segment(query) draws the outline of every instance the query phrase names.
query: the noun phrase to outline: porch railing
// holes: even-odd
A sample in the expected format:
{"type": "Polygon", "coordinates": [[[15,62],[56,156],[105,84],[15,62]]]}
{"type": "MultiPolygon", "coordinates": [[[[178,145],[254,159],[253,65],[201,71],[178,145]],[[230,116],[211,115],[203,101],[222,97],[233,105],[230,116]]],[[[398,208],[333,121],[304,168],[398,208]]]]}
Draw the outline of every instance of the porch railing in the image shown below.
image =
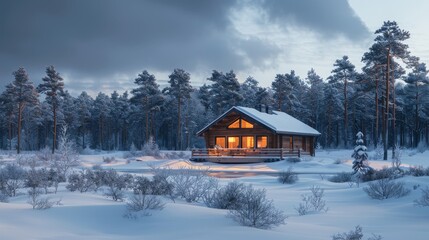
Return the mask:
{"type": "Polygon", "coordinates": [[[286,157],[296,156],[300,158],[302,154],[310,154],[299,149],[296,150],[280,148],[276,149],[272,148],[248,149],[242,148],[233,148],[235,149],[227,148],[218,149],[216,148],[210,148],[206,149],[192,149],[192,158],[217,157],[249,157],[272,158],[277,158],[282,159],[286,157]]]}

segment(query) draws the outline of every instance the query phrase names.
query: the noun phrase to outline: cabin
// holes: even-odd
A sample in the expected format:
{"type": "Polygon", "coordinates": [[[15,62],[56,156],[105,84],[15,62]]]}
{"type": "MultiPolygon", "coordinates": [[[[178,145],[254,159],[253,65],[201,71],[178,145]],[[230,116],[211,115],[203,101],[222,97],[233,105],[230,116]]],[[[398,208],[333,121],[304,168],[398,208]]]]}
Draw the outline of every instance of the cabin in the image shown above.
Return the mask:
{"type": "Polygon", "coordinates": [[[234,106],[196,133],[197,135],[205,138],[206,149],[192,149],[191,161],[207,161],[221,163],[245,163],[271,161],[276,161],[281,160],[287,157],[301,157],[301,155],[315,155],[315,138],[321,134],[311,127],[295,118],[281,111],[274,111],[269,107],[262,105],[257,109],[238,106],[234,106]]]}

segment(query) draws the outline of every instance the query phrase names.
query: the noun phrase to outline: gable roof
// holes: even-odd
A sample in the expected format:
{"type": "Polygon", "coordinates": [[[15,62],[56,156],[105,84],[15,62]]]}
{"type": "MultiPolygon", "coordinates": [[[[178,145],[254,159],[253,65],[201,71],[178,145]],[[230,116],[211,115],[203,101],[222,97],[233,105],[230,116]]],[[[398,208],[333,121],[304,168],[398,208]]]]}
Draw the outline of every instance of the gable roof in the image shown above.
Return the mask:
{"type": "Polygon", "coordinates": [[[278,134],[291,134],[296,135],[319,136],[320,134],[318,131],[288,114],[279,111],[275,111],[271,114],[265,113],[252,108],[238,106],[234,106],[196,133],[199,135],[205,131],[211,126],[216,123],[223,118],[232,111],[236,111],[243,114],[278,134]]]}

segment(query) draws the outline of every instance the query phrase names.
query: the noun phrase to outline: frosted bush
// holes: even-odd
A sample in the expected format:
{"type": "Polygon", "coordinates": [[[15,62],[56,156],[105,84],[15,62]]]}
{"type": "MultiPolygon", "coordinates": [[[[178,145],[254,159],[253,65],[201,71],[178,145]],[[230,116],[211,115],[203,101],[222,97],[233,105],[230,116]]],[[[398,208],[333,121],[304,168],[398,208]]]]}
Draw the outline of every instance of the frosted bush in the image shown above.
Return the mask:
{"type": "Polygon", "coordinates": [[[143,216],[147,216],[150,215],[149,209],[150,210],[161,210],[163,209],[165,205],[162,201],[158,196],[150,195],[140,192],[137,194],[135,194],[129,198],[126,204],[126,212],[123,216],[127,218],[135,219],[137,218],[139,214],[143,216]]]}
{"type": "Polygon", "coordinates": [[[29,200],[27,202],[31,205],[34,210],[45,210],[51,208],[53,205],[58,204],[59,204],[60,201],[52,201],[48,198],[44,197],[46,198],[39,197],[42,193],[43,192],[39,189],[30,189],[28,192],[29,196],[29,200]]]}
{"type": "Polygon", "coordinates": [[[370,198],[375,199],[382,200],[390,198],[399,198],[408,195],[410,192],[410,190],[406,188],[404,183],[402,182],[395,182],[394,180],[387,178],[383,179],[381,179],[374,182],[372,182],[368,183],[368,186],[363,189],[367,194],[370,198]]]}
{"type": "MultiPolygon", "coordinates": [[[[364,236],[362,232],[362,227],[358,225],[354,228],[356,229],[345,233],[341,233],[335,234],[332,238],[332,240],[361,240],[364,236]]],[[[370,240],[380,240],[383,238],[379,235],[375,235],[373,234],[372,236],[367,239],[370,240]]]]}
{"type": "Polygon", "coordinates": [[[426,189],[422,189],[422,194],[420,198],[414,201],[415,205],[420,206],[428,207],[429,205],[429,187],[424,188],[426,189]]]}
{"type": "Polygon", "coordinates": [[[204,201],[207,206],[212,208],[225,209],[236,209],[240,208],[242,201],[243,203],[244,194],[247,187],[242,183],[236,181],[232,181],[234,182],[229,182],[226,186],[216,189],[205,196],[204,201]]]}
{"type": "Polygon", "coordinates": [[[315,212],[319,212],[323,211],[327,212],[329,210],[326,206],[326,201],[323,199],[324,195],[324,190],[322,189],[318,186],[314,186],[310,189],[311,193],[312,194],[303,194],[302,197],[302,201],[296,209],[298,213],[300,216],[310,214],[308,213],[315,212]]]}
{"type": "Polygon", "coordinates": [[[142,151],[143,155],[147,156],[151,156],[158,157],[160,156],[160,151],[158,146],[153,137],[151,136],[148,141],[149,142],[145,143],[142,149],[142,151]]]}
{"type": "Polygon", "coordinates": [[[278,181],[283,184],[291,184],[295,183],[298,179],[298,175],[294,172],[291,170],[293,170],[291,166],[287,171],[283,171],[279,173],[278,181]]]}
{"type": "Polygon", "coordinates": [[[204,170],[196,168],[183,168],[173,172],[168,178],[170,182],[174,187],[173,194],[174,197],[179,197],[184,199],[188,202],[197,202],[201,200],[207,194],[218,186],[218,182],[216,178],[209,177],[203,172],[204,170]]]}
{"type": "Polygon", "coordinates": [[[238,209],[234,209],[229,211],[228,216],[242,225],[252,227],[264,229],[269,229],[273,227],[278,225],[285,224],[286,215],[281,211],[275,208],[273,201],[266,198],[266,193],[265,189],[255,189],[251,186],[247,186],[244,192],[244,197],[238,209]]]}

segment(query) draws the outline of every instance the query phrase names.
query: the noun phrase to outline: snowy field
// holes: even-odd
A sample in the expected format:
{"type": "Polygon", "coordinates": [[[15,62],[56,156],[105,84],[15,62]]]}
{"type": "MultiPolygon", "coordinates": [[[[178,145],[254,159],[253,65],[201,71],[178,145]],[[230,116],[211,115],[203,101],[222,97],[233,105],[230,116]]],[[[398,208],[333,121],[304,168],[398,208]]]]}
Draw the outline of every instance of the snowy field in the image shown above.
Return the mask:
{"type": "MultiPolygon", "coordinates": [[[[263,173],[252,177],[228,178],[219,178],[222,184],[235,180],[252,185],[256,188],[265,188],[269,197],[277,208],[284,211],[288,217],[285,224],[269,230],[264,230],[241,226],[230,218],[225,217],[228,211],[208,208],[202,203],[188,203],[180,200],[172,201],[165,198],[166,206],[162,211],[153,211],[151,216],[142,217],[136,220],[130,220],[123,217],[125,206],[125,202],[115,202],[99,193],[68,192],[62,184],[57,194],[49,194],[53,200],[61,199],[61,204],[47,210],[32,210],[27,201],[26,191],[21,188],[19,196],[10,198],[8,203],[0,203],[0,240],[31,239],[104,239],[236,239],[295,239],[299,240],[322,239],[331,239],[333,234],[351,231],[358,225],[362,226],[365,240],[373,233],[379,235],[388,240],[400,239],[427,240],[429,235],[429,207],[415,207],[413,201],[421,196],[421,189],[429,185],[429,177],[414,177],[408,176],[401,179],[412,192],[408,195],[399,199],[371,200],[363,190],[367,183],[352,186],[348,183],[332,183],[326,179],[335,172],[351,171],[351,150],[333,150],[331,151],[317,151],[315,158],[305,157],[301,163],[291,163],[284,161],[271,163],[222,165],[209,163],[193,163],[186,160],[187,153],[163,152],[162,158],[142,157],[128,161],[121,152],[81,155],[82,168],[99,165],[105,168],[112,168],[122,171],[143,171],[146,175],[152,167],[161,168],[165,167],[172,169],[191,166],[219,171],[250,172],[258,172],[263,173]],[[295,209],[301,201],[301,195],[306,194],[313,185],[317,185],[324,189],[328,211],[300,216],[295,209]],[[291,167],[299,174],[299,179],[294,185],[280,184],[275,177],[263,174],[267,172],[276,172],[287,169],[291,167]],[[111,163],[103,163],[103,157],[115,157],[111,163]]],[[[402,154],[402,165],[405,169],[410,166],[429,166],[429,152],[418,153],[414,150],[404,150],[402,154]]],[[[371,166],[378,169],[391,165],[390,161],[371,161],[371,166]]],[[[0,160],[4,162],[14,161],[14,155],[1,155],[0,160]]],[[[370,157],[375,153],[369,152],[370,157]]]]}

